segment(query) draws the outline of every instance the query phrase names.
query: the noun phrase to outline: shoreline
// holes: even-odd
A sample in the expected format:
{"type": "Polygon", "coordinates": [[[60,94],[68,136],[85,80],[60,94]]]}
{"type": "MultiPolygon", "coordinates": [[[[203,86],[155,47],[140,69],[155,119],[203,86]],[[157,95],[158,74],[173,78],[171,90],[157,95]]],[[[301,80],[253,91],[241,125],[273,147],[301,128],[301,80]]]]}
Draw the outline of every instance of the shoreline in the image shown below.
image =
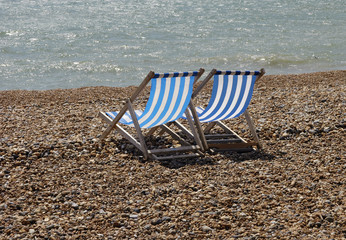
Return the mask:
{"type": "MultiPolygon", "coordinates": [[[[263,150],[245,154],[231,153],[207,154],[205,158],[199,159],[164,162],[152,161],[142,162],[130,144],[113,133],[103,144],[96,139],[106,127],[97,115],[100,110],[120,110],[125,100],[138,86],[120,87],[88,87],[69,89],[39,90],[0,90],[0,238],[66,238],[77,237],[89,239],[105,238],[174,239],[178,238],[189,239],[237,238],[248,239],[267,238],[296,239],[345,239],[346,202],[345,163],[345,102],[346,70],[302,74],[266,75],[256,84],[249,110],[263,145],[263,150]]],[[[243,118],[227,121],[236,132],[247,139],[250,135],[243,118]]],[[[210,83],[202,93],[199,102],[203,103],[209,95],[210,83]]]]}
{"type": "MultiPolygon", "coordinates": [[[[87,86],[72,88],[64,88],[44,89],[12,89],[0,90],[0,94],[1,92],[20,91],[40,91],[38,92],[45,91],[64,90],[68,90],[79,89],[104,87],[105,88],[122,88],[135,87],[139,86],[140,82],[139,81],[138,85],[120,86],[106,86],[102,85],[98,86],[87,86]]],[[[275,77],[292,76],[294,76],[315,75],[331,73],[337,73],[343,74],[341,73],[346,72],[346,70],[331,70],[327,71],[323,71],[304,73],[298,73],[278,74],[272,74],[268,75],[267,72],[264,76],[264,77],[268,77],[270,76],[275,77]]],[[[200,81],[206,77],[208,73],[208,71],[206,71],[202,76],[200,80],[198,81],[200,81]]],[[[143,80],[145,76],[143,74],[143,80]]]]}

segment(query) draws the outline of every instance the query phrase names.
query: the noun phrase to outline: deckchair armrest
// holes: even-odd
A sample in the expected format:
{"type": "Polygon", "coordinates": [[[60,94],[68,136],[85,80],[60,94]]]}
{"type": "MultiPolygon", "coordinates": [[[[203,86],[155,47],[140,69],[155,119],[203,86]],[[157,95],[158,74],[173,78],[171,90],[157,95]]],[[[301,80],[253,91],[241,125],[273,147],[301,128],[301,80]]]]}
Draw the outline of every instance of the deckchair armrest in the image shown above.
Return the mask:
{"type": "MultiPolygon", "coordinates": [[[[128,109],[128,104],[125,104],[125,105],[120,111],[107,128],[103,133],[100,138],[102,140],[107,136],[119,121],[128,109]]],[[[132,95],[130,98],[131,103],[132,102],[136,99],[139,94],[145,87],[154,76],[156,74],[152,71],[150,71],[146,77],[136,90],[132,95]]]]}

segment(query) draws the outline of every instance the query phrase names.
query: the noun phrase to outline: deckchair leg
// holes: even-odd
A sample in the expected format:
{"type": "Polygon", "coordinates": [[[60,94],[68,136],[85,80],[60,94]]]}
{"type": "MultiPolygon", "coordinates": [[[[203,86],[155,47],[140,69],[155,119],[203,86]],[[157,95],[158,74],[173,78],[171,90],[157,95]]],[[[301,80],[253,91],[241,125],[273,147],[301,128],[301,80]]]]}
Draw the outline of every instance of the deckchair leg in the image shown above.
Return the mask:
{"type": "Polygon", "coordinates": [[[115,126],[115,130],[119,132],[122,136],[130,142],[136,147],[140,150],[142,151],[142,145],[131,135],[124,129],[121,126],[117,125],[115,126]]]}
{"type": "Polygon", "coordinates": [[[257,146],[259,149],[263,147],[262,146],[259,139],[255,129],[254,124],[248,112],[248,110],[245,110],[244,114],[247,122],[249,126],[251,132],[253,136],[255,141],[257,144],[257,146]]]}
{"type": "Polygon", "coordinates": [[[160,128],[160,132],[158,134],[159,136],[166,132],[167,133],[174,139],[178,141],[183,145],[190,145],[189,143],[184,140],[177,134],[169,128],[173,123],[174,122],[170,122],[166,124],[165,124],[155,127],[151,128],[148,133],[147,135],[152,135],[156,130],[160,128]]]}
{"type": "MultiPolygon", "coordinates": [[[[196,109],[193,104],[191,100],[189,106],[193,116],[195,124],[196,124],[197,132],[198,130],[198,135],[204,150],[207,151],[209,148],[204,134],[203,131],[201,124],[199,120],[198,113],[197,115],[196,109]]],[[[188,113],[188,110],[187,111],[188,113]]]]}
{"type": "Polygon", "coordinates": [[[194,121],[192,119],[191,115],[189,111],[189,109],[186,109],[185,113],[187,117],[188,121],[189,124],[191,129],[194,136],[194,138],[196,142],[200,147],[203,150],[201,151],[205,151],[204,144],[203,145],[200,139],[199,135],[194,125],[194,121]]]}
{"type": "Polygon", "coordinates": [[[137,132],[138,137],[142,148],[142,150],[144,157],[145,160],[148,159],[148,151],[143,134],[142,134],[140,126],[138,122],[137,117],[131,103],[131,101],[129,98],[127,101],[128,108],[132,119],[136,130],[137,132]]]}
{"type": "MultiPolygon", "coordinates": [[[[186,127],[176,120],[177,121],[166,123],[167,127],[169,127],[173,124],[178,128],[186,135],[191,139],[194,139],[194,136],[193,135],[186,127]]],[[[162,135],[165,131],[166,130],[162,129],[161,130],[158,134],[158,135],[162,135]]]]}
{"type": "Polygon", "coordinates": [[[177,134],[173,131],[167,126],[164,124],[160,126],[162,129],[162,131],[166,132],[174,139],[178,141],[183,145],[188,146],[192,144],[190,144],[184,140],[177,134]]]}
{"type": "Polygon", "coordinates": [[[226,132],[230,134],[232,134],[236,136],[238,138],[243,142],[246,143],[245,139],[244,139],[241,137],[235,132],[226,125],[220,121],[216,121],[218,122],[214,122],[218,125],[226,132]]]}
{"type": "Polygon", "coordinates": [[[177,127],[186,135],[191,139],[194,139],[194,136],[193,135],[186,127],[176,120],[177,121],[171,122],[177,127]]]}
{"type": "Polygon", "coordinates": [[[210,131],[216,124],[216,122],[210,122],[204,130],[203,132],[205,133],[205,134],[210,132],[210,131]]]}
{"type": "Polygon", "coordinates": [[[147,136],[148,136],[152,135],[159,127],[157,126],[152,128],[148,131],[147,136]]]}
{"type": "MultiPolygon", "coordinates": [[[[159,128],[160,128],[160,132],[157,134],[160,136],[164,134],[166,132],[165,129],[160,126],[156,127],[159,128]]],[[[165,123],[166,127],[168,127],[169,128],[172,123],[170,122],[166,124],[165,123]]]]}
{"type": "MultiPolygon", "coordinates": [[[[105,139],[118,122],[127,110],[126,104],[125,107],[122,108],[118,114],[114,119],[103,133],[100,138],[101,140],[105,139]]],[[[136,98],[149,82],[154,76],[156,74],[152,71],[150,71],[146,77],[130,98],[131,101],[134,101],[136,98]]]]}
{"type": "MultiPolygon", "coordinates": [[[[129,141],[136,147],[140,150],[142,150],[141,145],[137,140],[124,129],[120,126],[117,123],[114,127],[116,131],[117,131],[125,138],[129,141]]],[[[103,112],[99,112],[99,116],[109,124],[112,123],[112,119],[108,116],[107,115],[107,114],[103,112]]]]}

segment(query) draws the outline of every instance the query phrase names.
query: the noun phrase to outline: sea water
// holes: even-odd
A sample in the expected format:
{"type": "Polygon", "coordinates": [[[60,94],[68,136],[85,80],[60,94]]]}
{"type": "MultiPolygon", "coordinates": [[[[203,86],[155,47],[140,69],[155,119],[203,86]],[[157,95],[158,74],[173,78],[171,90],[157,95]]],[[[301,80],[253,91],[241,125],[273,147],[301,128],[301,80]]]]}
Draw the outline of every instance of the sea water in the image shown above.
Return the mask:
{"type": "Polygon", "coordinates": [[[90,86],[121,86],[138,85],[150,70],[160,73],[167,72],[197,70],[202,67],[209,71],[213,68],[224,70],[258,70],[265,67],[267,74],[284,74],[346,69],[346,5],[344,0],[195,0],[0,0],[0,90],[15,89],[39,89],[72,88],[90,86]]]}

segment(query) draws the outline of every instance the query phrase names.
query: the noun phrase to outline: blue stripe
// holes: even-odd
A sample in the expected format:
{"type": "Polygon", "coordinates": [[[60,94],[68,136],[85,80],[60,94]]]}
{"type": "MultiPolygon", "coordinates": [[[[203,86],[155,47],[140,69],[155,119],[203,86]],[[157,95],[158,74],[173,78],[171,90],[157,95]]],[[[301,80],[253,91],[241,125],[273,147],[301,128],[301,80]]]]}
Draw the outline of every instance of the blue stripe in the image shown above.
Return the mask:
{"type": "Polygon", "coordinates": [[[208,111],[216,100],[216,98],[219,82],[218,76],[214,76],[214,79],[212,92],[210,100],[206,108],[202,114],[199,114],[198,115],[199,117],[204,114],[203,113],[208,111]]]}
{"type": "MultiPolygon", "coordinates": [[[[123,116],[119,121],[120,123],[125,124],[132,124],[133,122],[134,121],[129,121],[125,120],[124,116],[126,116],[130,118],[131,119],[132,119],[130,114],[128,110],[127,112],[125,112],[123,116]]],[[[106,113],[109,117],[113,119],[117,116],[119,112],[107,112],[106,113]],[[115,116],[114,117],[109,114],[111,113],[115,116]]],[[[138,119],[139,115],[139,113],[138,115],[136,111],[135,113],[138,119]]]]}
{"type": "MultiPolygon", "coordinates": [[[[118,121],[124,124],[130,124],[134,122],[132,121],[129,122],[122,118],[118,121]]],[[[129,119],[132,119],[130,114],[127,110],[127,112],[125,112],[124,116],[127,116],[131,118],[129,119]]]]}
{"type": "MultiPolygon", "coordinates": [[[[216,119],[224,115],[229,109],[234,100],[236,89],[238,81],[238,76],[236,75],[232,77],[230,78],[232,79],[227,79],[229,82],[229,86],[233,85],[232,86],[231,92],[229,98],[227,100],[227,104],[224,109],[219,115],[214,117],[214,120],[216,117],[216,119]]],[[[231,88],[228,88],[228,92],[230,89],[231,88]]]]}
{"type": "MultiPolygon", "coordinates": [[[[236,110],[239,106],[244,96],[244,94],[246,87],[246,81],[243,80],[242,83],[240,92],[239,97],[236,104],[235,105],[231,112],[224,118],[222,119],[226,119],[230,117],[236,110]]],[[[237,85],[239,84],[239,80],[237,80],[237,85]]]]}
{"type": "Polygon", "coordinates": [[[220,116],[222,116],[222,113],[225,113],[225,107],[217,116],[215,113],[220,110],[221,107],[224,100],[228,101],[227,100],[229,99],[225,99],[226,94],[229,90],[229,87],[232,82],[230,80],[233,78],[229,79],[229,75],[225,75],[223,76],[224,82],[223,89],[221,97],[219,103],[216,108],[210,115],[214,116],[212,117],[213,119],[211,120],[218,118],[220,116]]]}
{"type": "MultiPolygon", "coordinates": [[[[195,71],[193,72],[185,72],[179,73],[179,72],[159,74],[154,74],[154,78],[151,79],[151,86],[150,95],[148,100],[144,111],[136,112],[135,113],[139,121],[150,112],[151,107],[154,107],[152,112],[145,121],[140,124],[140,128],[146,125],[153,120],[153,119],[162,105],[163,99],[168,93],[167,101],[162,112],[154,122],[145,128],[149,128],[155,126],[161,121],[166,114],[170,107],[173,106],[173,110],[165,121],[164,123],[170,122],[175,120],[181,117],[184,113],[190,101],[193,90],[193,83],[195,79],[199,72],[195,71]],[[175,91],[178,91],[177,100],[173,102],[172,101],[173,96],[175,91]],[[180,76],[179,80],[180,82],[179,89],[175,89],[175,85],[179,76],[180,76]],[[184,101],[182,109],[178,114],[177,111],[179,106],[182,101],[184,101]],[[171,81],[171,87],[166,91],[167,81],[171,81]],[[183,100],[183,94],[187,91],[187,96],[183,100]],[[158,99],[154,103],[154,98],[158,93],[158,99]],[[188,89],[186,89],[185,84],[189,80],[188,89]],[[160,89],[156,90],[157,86],[161,83],[160,89]],[[173,115],[177,114],[177,117],[173,119],[173,115]],[[187,76],[186,78],[181,76],[187,76]]],[[[127,117],[132,120],[130,113],[128,111],[123,114],[125,115],[119,120],[120,123],[130,125],[128,124],[133,124],[133,121],[128,121],[123,117],[127,117]]],[[[112,114],[117,115],[117,112],[113,112],[112,114]]],[[[112,118],[109,113],[106,114],[112,118]]]]}
{"type": "MultiPolygon", "coordinates": [[[[172,112],[169,116],[168,119],[169,121],[173,121],[177,119],[172,119],[172,118],[178,109],[180,103],[182,99],[183,93],[185,86],[186,78],[184,77],[182,77],[180,83],[179,90],[177,98],[177,100],[174,107],[172,112]]],[[[194,77],[191,77],[190,81],[194,80],[194,77]]]]}
{"type": "Polygon", "coordinates": [[[142,115],[141,116],[141,117],[147,114],[149,110],[153,104],[153,100],[155,95],[155,91],[157,83],[157,78],[153,78],[155,79],[152,79],[150,95],[148,101],[146,105],[146,107],[142,115]]]}
{"type": "MultiPolygon", "coordinates": [[[[223,82],[222,90],[220,99],[213,111],[207,116],[200,120],[202,121],[207,118],[209,118],[209,116],[214,116],[217,111],[218,111],[222,104],[222,100],[224,99],[226,92],[228,89],[228,83],[229,83],[228,79],[228,75],[225,75],[223,78],[227,80],[223,82]]],[[[218,86],[219,88],[221,87],[219,86],[218,86]]]]}
{"type": "MultiPolygon", "coordinates": [[[[188,105],[190,102],[193,90],[194,77],[191,77],[189,82],[189,87],[188,92],[186,97],[187,98],[183,100],[185,101],[182,108],[180,112],[175,119],[171,120],[173,121],[179,118],[181,118],[188,106],[188,105]]],[[[184,91],[185,88],[183,86],[181,90],[184,91]]],[[[185,84],[185,81],[184,82],[185,84]]]]}
{"type": "MultiPolygon", "coordinates": [[[[160,114],[159,118],[153,123],[151,125],[147,126],[146,127],[146,128],[150,128],[156,126],[162,119],[169,108],[171,104],[174,104],[173,112],[170,115],[162,124],[164,124],[168,122],[173,121],[181,117],[184,113],[186,109],[187,108],[191,98],[193,90],[193,87],[194,77],[190,77],[188,78],[182,77],[181,79],[181,83],[179,89],[178,97],[176,102],[168,101],[167,101],[164,112],[160,114]],[[179,106],[182,101],[184,101],[183,106],[181,110],[177,115],[177,117],[173,119],[173,116],[176,112],[179,106]],[[185,86],[185,81],[189,81],[188,91],[185,99],[182,98],[183,94],[186,91],[185,86]]],[[[173,92],[169,94],[172,95],[168,98],[172,98],[173,92]]],[[[155,115],[155,112],[153,112],[153,115],[155,115]]]]}
{"type": "Polygon", "coordinates": [[[234,118],[240,116],[247,108],[250,103],[252,96],[255,83],[255,81],[257,77],[255,76],[253,76],[251,80],[248,81],[251,81],[251,86],[249,90],[249,94],[248,95],[245,103],[244,106],[240,112],[239,114],[238,112],[238,114],[234,116],[234,118]]]}
{"type": "MultiPolygon", "coordinates": [[[[153,113],[155,113],[157,112],[160,106],[161,105],[156,103],[160,103],[161,103],[165,93],[166,79],[167,78],[163,78],[155,80],[157,81],[161,81],[161,88],[159,90],[159,96],[157,102],[153,104],[155,104],[154,110],[153,108],[153,113]]],[[[140,128],[141,127],[151,121],[152,117],[153,114],[149,116],[150,117],[140,124],[140,128]]],[[[148,112],[150,108],[149,105],[147,108],[146,106],[145,112],[148,112]]],[[[152,89],[154,90],[153,92],[155,92],[155,91],[156,88],[152,89]]],[[[153,99],[151,99],[151,104],[153,101],[153,99]]],[[[141,115],[144,116],[144,114],[141,115]]],[[[153,95],[154,97],[154,94],[153,95]]]]}
{"type": "MultiPolygon", "coordinates": [[[[167,92],[163,95],[165,96],[167,93],[168,95],[167,101],[164,108],[162,112],[159,116],[157,120],[155,121],[149,126],[147,127],[150,128],[152,126],[154,126],[164,117],[167,112],[169,108],[172,103],[171,99],[172,99],[174,91],[174,87],[172,86],[175,86],[176,78],[169,78],[171,79],[166,79],[166,84],[167,84],[169,80],[171,83],[168,93],[167,92]]],[[[158,101],[158,105],[160,105],[163,103],[159,104],[160,102],[160,101],[158,101]]],[[[182,99],[178,99],[176,100],[180,100],[182,99]]],[[[155,112],[156,114],[156,111],[155,112]]]]}
{"type": "Polygon", "coordinates": [[[110,118],[114,119],[114,117],[109,114],[111,113],[115,115],[115,117],[116,117],[118,113],[116,112],[106,112],[106,116],[107,114],[110,118]]]}
{"type": "Polygon", "coordinates": [[[248,71],[243,72],[239,71],[234,72],[230,71],[226,71],[222,73],[222,71],[217,71],[214,76],[214,80],[212,92],[210,100],[206,109],[205,109],[200,113],[198,113],[201,122],[206,122],[205,120],[210,118],[209,122],[218,120],[222,120],[230,118],[236,111],[245,97],[244,95],[247,83],[251,80],[251,83],[249,91],[243,107],[239,113],[235,116],[233,118],[240,116],[247,108],[250,103],[253,93],[255,82],[260,72],[255,70],[254,72],[248,71]],[[209,111],[216,100],[217,90],[222,87],[223,87],[221,97],[215,109],[208,116],[202,116],[209,111]],[[232,85],[231,92],[226,105],[222,110],[222,112],[216,116],[213,116],[217,111],[220,107],[224,99],[225,93],[230,90],[231,83],[232,85]],[[238,84],[240,84],[240,79],[238,79],[240,74],[244,74],[242,83],[238,99],[232,110],[230,108],[235,99],[235,95],[238,84]],[[221,76],[219,75],[223,75],[224,82],[223,86],[219,84],[221,76]],[[229,111],[230,109],[230,113],[225,116],[220,118],[229,111]],[[250,78],[246,77],[252,75],[250,78]],[[230,77],[227,75],[232,75],[230,77]],[[225,83],[228,82],[228,84],[225,83]]]}

